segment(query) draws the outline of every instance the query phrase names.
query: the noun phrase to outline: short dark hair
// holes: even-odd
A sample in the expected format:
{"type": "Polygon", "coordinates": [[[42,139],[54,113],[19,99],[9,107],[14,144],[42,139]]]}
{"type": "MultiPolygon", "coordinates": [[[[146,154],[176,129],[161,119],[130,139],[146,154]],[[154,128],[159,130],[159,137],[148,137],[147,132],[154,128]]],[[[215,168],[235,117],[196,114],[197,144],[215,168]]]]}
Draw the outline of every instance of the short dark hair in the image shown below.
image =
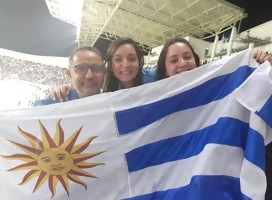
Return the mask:
{"type": "Polygon", "coordinates": [[[200,66],[200,59],[196,52],[194,50],[192,46],[186,39],[182,38],[175,38],[170,40],[164,45],[164,46],[159,56],[157,72],[157,80],[160,80],[166,78],[166,67],[165,65],[166,55],[168,51],[169,46],[176,43],[183,43],[187,45],[189,47],[193,54],[196,64],[197,67],[200,66]]]}
{"type": "Polygon", "coordinates": [[[81,47],[80,47],[74,50],[69,57],[69,66],[70,68],[73,64],[73,58],[76,53],[80,51],[87,51],[96,53],[101,59],[102,61],[103,59],[101,52],[97,49],[97,48],[89,46],[83,46],[81,47]]]}
{"type": "Polygon", "coordinates": [[[139,69],[134,81],[133,87],[138,86],[143,84],[142,68],[144,64],[144,60],[143,55],[138,45],[135,41],[130,38],[119,38],[111,42],[108,48],[106,57],[105,61],[106,69],[106,78],[104,87],[104,91],[107,92],[111,92],[119,90],[119,80],[114,76],[112,68],[112,62],[113,56],[116,51],[120,46],[125,44],[129,44],[133,46],[136,52],[138,61],[139,61],[139,69]]]}

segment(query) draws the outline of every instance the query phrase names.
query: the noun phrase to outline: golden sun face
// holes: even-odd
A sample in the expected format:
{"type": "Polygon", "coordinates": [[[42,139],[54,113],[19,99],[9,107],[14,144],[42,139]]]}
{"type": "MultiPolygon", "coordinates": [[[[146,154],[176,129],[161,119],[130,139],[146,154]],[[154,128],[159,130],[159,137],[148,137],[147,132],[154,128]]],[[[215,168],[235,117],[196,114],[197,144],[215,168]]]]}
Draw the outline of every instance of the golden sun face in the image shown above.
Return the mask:
{"type": "Polygon", "coordinates": [[[73,167],[73,159],[71,155],[66,151],[62,149],[56,148],[50,148],[52,149],[47,149],[42,152],[38,157],[37,161],[39,166],[42,170],[48,174],[55,175],[63,175],[68,173],[73,167]]]}
{"type": "Polygon", "coordinates": [[[84,186],[87,191],[87,184],[80,179],[79,176],[83,176],[93,178],[98,178],[83,169],[95,167],[100,165],[104,165],[104,163],[90,163],[85,161],[98,155],[104,152],[88,153],[82,153],[96,137],[95,135],[91,137],[79,144],[75,145],[75,143],[81,131],[82,127],[77,130],[71,137],[64,141],[64,133],[59,120],[56,124],[56,133],[53,139],[40,121],[40,125],[42,136],[42,141],[33,135],[23,131],[19,126],[18,129],[22,136],[27,139],[31,146],[28,146],[11,141],[10,142],[27,154],[16,154],[8,156],[3,156],[3,158],[23,161],[24,163],[7,171],[29,170],[28,171],[20,184],[22,186],[34,178],[38,177],[36,184],[34,188],[33,192],[37,191],[43,184],[44,182],[48,181],[48,186],[52,194],[52,198],[56,193],[57,183],[60,182],[69,196],[69,180],[76,183],[84,186]]]}

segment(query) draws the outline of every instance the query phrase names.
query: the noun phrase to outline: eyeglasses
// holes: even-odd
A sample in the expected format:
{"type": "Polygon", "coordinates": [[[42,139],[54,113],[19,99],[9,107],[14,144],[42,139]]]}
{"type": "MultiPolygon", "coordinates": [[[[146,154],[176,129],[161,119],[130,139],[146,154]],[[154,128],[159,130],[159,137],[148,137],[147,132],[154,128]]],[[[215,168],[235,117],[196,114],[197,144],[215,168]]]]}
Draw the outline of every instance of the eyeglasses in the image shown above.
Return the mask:
{"type": "Polygon", "coordinates": [[[83,64],[79,64],[73,67],[75,72],[79,74],[83,74],[87,73],[89,69],[91,69],[92,73],[99,74],[104,73],[105,69],[104,65],[102,64],[95,64],[91,65],[83,64]]]}

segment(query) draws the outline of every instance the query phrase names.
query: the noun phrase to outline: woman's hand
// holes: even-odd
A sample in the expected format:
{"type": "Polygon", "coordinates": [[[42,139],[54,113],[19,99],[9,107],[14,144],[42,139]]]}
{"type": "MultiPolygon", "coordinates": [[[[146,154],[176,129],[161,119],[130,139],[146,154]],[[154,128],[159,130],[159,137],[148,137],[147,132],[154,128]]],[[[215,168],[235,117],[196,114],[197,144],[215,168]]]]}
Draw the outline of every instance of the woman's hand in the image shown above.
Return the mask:
{"type": "Polygon", "coordinates": [[[54,100],[58,99],[60,102],[67,101],[68,99],[68,97],[71,91],[72,91],[72,87],[70,86],[60,86],[62,87],[58,87],[54,89],[49,93],[49,97],[53,99],[54,100]]]}
{"type": "Polygon", "coordinates": [[[256,50],[253,55],[253,58],[257,60],[258,63],[262,64],[264,62],[268,60],[271,65],[272,65],[272,56],[271,56],[266,53],[259,50],[256,50]]]}

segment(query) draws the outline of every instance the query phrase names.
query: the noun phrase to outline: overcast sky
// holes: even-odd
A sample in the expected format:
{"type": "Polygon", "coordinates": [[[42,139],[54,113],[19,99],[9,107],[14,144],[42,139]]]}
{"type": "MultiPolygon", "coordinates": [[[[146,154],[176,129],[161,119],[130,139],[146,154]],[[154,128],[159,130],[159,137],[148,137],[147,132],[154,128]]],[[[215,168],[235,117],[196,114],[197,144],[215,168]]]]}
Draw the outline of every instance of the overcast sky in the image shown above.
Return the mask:
{"type": "Polygon", "coordinates": [[[0,48],[4,48],[21,52],[40,55],[63,56],[69,55],[70,51],[76,46],[75,42],[76,34],[76,27],[70,24],[57,19],[51,16],[44,0],[0,0],[0,48]]]}

